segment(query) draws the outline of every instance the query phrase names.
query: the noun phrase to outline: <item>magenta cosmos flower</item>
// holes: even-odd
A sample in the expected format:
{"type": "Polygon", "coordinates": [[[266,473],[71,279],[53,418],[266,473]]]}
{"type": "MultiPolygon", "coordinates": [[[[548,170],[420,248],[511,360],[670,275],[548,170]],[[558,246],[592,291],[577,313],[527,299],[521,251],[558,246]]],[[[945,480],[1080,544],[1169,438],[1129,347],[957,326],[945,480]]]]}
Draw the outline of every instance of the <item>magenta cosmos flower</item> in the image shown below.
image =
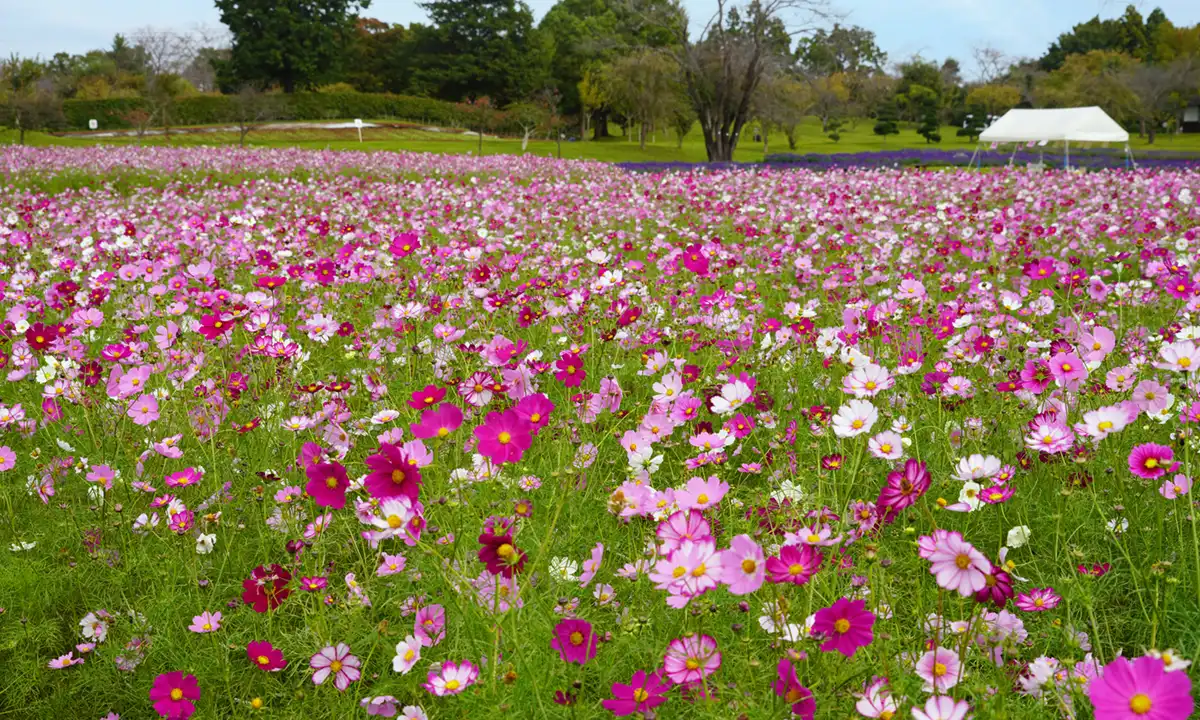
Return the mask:
{"type": "Polygon", "coordinates": [[[345,469],[339,462],[311,464],[306,469],[306,474],[309,479],[304,490],[312,497],[317,506],[335,509],[342,509],[345,505],[346,500],[345,496],[349,485],[348,477],[345,469]]]}
{"type": "Polygon", "coordinates": [[[424,388],[413,392],[411,398],[408,402],[409,407],[418,410],[435,407],[446,396],[446,390],[435,385],[428,385],[424,388]]]}
{"type": "Polygon", "coordinates": [[[597,638],[593,632],[591,624],[585,621],[577,619],[564,619],[557,624],[554,630],[555,637],[551,641],[551,648],[559,651],[561,659],[565,662],[583,665],[596,656],[597,650],[597,638]]]}
{"type": "Polygon", "coordinates": [[[666,701],[665,693],[669,690],[670,686],[664,682],[659,672],[647,673],[642,669],[633,674],[629,684],[613,683],[611,690],[615,698],[602,700],[601,705],[618,717],[627,716],[636,713],[648,714],[651,710],[666,701]]]}
{"type": "Polygon", "coordinates": [[[1147,479],[1157,478],[1174,469],[1173,456],[1173,451],[1170,447],[1151,443],[1147,443],[1136,446],[1131,450],[1128,460],[1129,469],[1136,476],[1147,479]]]}
{"type": "Polygon", "coordinates": [[[479,675],[479,669],[469,661],[465,660],[460,663],[446,661],[428,673],[426,682],[422,685],[427,691],[436,696],[452,695],[461,693],[468,687],[475,683],[479,675]]]}
{"type": "MultiPolygon", "coordinates": [[[[938,535],[932,538],[933,545],[927,557],[931,563],[930,572],[935,575],[938,583],[944,589],[957,591],[961,596],[968,597],[986,587],[986,579],[992,568],[990,561],[969,543],[964,540],[961,534],[955,531],[938,535]]],[[[926,537],[920,540],[930,540],[926,537]]]]}
{"type": "Polygon", "coordinates": [[[254,665],[263,671],[274,672],[282,669],[288,665],[281,651],[277,649],[268,641],[252,641],[247,646],[247,656],[254,665]]]}
{"type": "Polygon", "coordinates": [[[422,481],[420,473],[417,467],[398,446],[390,443],[383,443],[380,447],[380,452],[366,457],[365,462],[372,472],[365,477],[364,484],[367,490],[373,497],[381,499],[390,497],[405,496],[414,501],[418,499],[422,481]]]}
{"type": "Polygon", "coordinates": [[[565,351],[554,365],[559,370],[555,375],[557,379],[563,383],[566,388],[571,388],[579,386],[587,376],[583,368],[582,358],[577,354],[565,351]]]}
{"type": "Polygon", "coordinates": [[[672,640],[664,657],[664,667],[667,677],[675,684],[694,684],[700,682],[719,668],[721,663],[721,654],[717,649],[716,640],[706,635],[692,635],[687,637],[679,638],[672,640]]]}
{"type": "Polygon", "coordinates": [[[766,570],[772,583],[789,583],[799,585],[805,585],[814,573],[818,570],[823,562],[824,556],[812,546],[806,545],[799,547],[789,545],[781,547],[778,557],[771,557],[766,560],[766,570]]]}
{"type": "Polygon", "coordinates": [[[1193,713],[1194,703],[1191,693],[1191,682],[1185,672],[1166,672],[1163,660],[1147,655],[1131,662],[1123,657],[1118,657],[1104,668],[1099,677],[1091,682],[1088,688],[1088,695],[1094,707],[1096,720],[1185,720],[1193,713]]]}
{"type": "Polygon", "coordinates": [[[809,689],[800,683],[794,667],[789,659],[783,657],[777,665],[777,679],[773,685],[776,695],[783,698],[790,706],[792,714],[799,716],[808,720],[813,720],[816,708],[814,696],[809,689]]]}
{"type": "Polygon", "coordinates": [[[869,645],[873,640],[873,625],[877,617],[865,608],[865,601],[839,598],[833,605],[827,608],[817,611],[812,627],[812,632],[822,634],[827,638],[820,649],[827,652],[836,650],[848,658],[853,656],[858,648],[869,645]]]}
{"type": "Polygon", "coordinates": [[[160,716],[169,720],[187,720],[195,711],[194,701],[200,699],[201,693],[196,676],[177,671],[157,675],[149,694],[150,700],[154,702],[154,709],[160,716]]]}
{"type": "Polygon", "coordinates": [[[502,413],[492,412],[488,414],[484,425],[475,428],[474,434],[478,441],[478,452],[498,464],[518,462],[532,443],[531,424],[514,410],[508,410],[502,413]]]}
{"type": "Polygon", "coordinates": [[[437,407],[425,410],[422,414],[419,422],[410,426],[410,429],[416,439],[444,438],[461,426],[463,418],[463,413],[458,407],[450,403],[443,403],[437,407]]]}
{"type": "Polygon", "coordinates": [[[315,685],[323,684],[332,674],[334,678],[334,686],[343,693],[351,683],[359,679],[361,675],[359,659],[350,653],[350,647],[344,643],[339,643],[335,646],[328,646],[312,656],[310,660],[310,666],[314,671],[312,678],[315,685]]]}
{"type": "Polygon", "coordinates": [[[243,581],[244,592],[241,597],[245,603],[252,606],[255,611],[261,613],[279,606],[291,591],[287,586],[292,577],[288,571],[278,564],[273,564],[268,568],[260,565],[254,569],[251,577],[243,581]]]}

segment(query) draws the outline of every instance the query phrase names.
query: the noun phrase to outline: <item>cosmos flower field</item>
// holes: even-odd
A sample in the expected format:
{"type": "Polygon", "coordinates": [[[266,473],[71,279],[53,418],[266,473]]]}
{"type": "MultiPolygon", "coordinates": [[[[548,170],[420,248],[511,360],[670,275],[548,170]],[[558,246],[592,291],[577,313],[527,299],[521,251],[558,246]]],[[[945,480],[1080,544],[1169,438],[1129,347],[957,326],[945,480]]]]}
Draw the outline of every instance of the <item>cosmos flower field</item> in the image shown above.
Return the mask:
{"type": "Polygon", "coordinates": [[[1193,712],[1191,663],[1200,653],[1200,530],[1191,493],[1200,425],[1200,271],[1200,172],[1173,169],[1090,172],[742,169],[704,173],[630,173],[610,165],[528,158],[132,147],[0,150],[0,667],[0,716],[28,718],[831,718],[1069,718],[1183,720],[1193,712]]]}

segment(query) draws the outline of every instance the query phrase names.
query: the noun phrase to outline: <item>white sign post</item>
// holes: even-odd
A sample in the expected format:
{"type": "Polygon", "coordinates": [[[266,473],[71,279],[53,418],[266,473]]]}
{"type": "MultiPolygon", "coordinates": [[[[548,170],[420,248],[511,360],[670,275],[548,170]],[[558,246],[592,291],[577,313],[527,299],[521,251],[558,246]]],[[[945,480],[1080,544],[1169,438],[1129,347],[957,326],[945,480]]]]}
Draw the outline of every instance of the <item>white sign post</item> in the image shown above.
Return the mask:
{"type": "Polygon", "coordinates": [[[98,129],[98,121],[95,119],[89,119],[88,124],[89,129],[94,131],[98,129]]]}
{"type": "Polygon", "coordinates": [[[362,135],[363,121],[359,118],[354,119],[354,124],[357,130],[359,142],[362,143],[362,135]]]}

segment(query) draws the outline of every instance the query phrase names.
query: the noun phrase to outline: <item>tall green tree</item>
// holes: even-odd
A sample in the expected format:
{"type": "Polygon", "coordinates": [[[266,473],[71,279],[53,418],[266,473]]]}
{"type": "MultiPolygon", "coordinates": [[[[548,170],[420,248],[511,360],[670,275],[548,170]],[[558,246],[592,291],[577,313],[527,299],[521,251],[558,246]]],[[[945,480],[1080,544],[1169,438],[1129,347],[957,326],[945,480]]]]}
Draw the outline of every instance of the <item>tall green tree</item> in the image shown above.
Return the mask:
{"type": "Polygon", "coordinates": [[[232,37],[230,60],[217,69],[224,86],[251,84],[259,86],[278,85],[287,93],[306,88],[331,79],[342,62],[345,48],[353,33],[358,10],[367,8],[371,0],[215,0],[223,23],[228,27],[232,37]]]}
{"type": "Polygon", "coordinates": [[[532,12],[523,0],[429,0],[419,4],[429,16],[433,26],[420,33],[417,39],[412,82],[415,90],[443,99],[457,101],[484,95],[500,106],[529,97],[546,84],[552,49],[545,38],[534,29],[532,12]]]}

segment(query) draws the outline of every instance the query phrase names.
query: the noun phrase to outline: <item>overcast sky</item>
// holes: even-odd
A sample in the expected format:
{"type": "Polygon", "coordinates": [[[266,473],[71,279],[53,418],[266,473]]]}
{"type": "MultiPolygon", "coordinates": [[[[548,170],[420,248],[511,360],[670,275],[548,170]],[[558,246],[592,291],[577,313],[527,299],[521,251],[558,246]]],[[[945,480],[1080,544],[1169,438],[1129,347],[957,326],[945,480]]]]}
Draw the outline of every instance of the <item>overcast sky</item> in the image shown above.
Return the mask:
{"type": "MultiPolygon", "coordinates": [[[[1059,33],[1094,15],[1111,18],[1121,14],[1129,0],[833,0],[847,22],[875,30],[879,44],[893,62],[918,53],[929,59],[958,58],[970,76],[973,69],[971,50],[987,44],[1015,57],[1040,55],[1059,33]]],[[[186,28],[200,24],[222,29],[212,0],[0,0],[0,55],[50,56],[59,51],[78,53],[110,45],[113,35],[148,25],[165,28],[186,28]]],[[[415,0],[373,0],[365,15],[389,22],[408,23],[426,19],[415,0]]],[[[1200,0],[1162,0],[1156,3],[1134,2],[1145,16],[1157,5],[1178,25],[1200,23],[1200,0]]],[[[708,18],[715,0],[683,0],[694,21],[708,18]]],[[[527,0],[539,21],[555,0],[527,0]]]]}

